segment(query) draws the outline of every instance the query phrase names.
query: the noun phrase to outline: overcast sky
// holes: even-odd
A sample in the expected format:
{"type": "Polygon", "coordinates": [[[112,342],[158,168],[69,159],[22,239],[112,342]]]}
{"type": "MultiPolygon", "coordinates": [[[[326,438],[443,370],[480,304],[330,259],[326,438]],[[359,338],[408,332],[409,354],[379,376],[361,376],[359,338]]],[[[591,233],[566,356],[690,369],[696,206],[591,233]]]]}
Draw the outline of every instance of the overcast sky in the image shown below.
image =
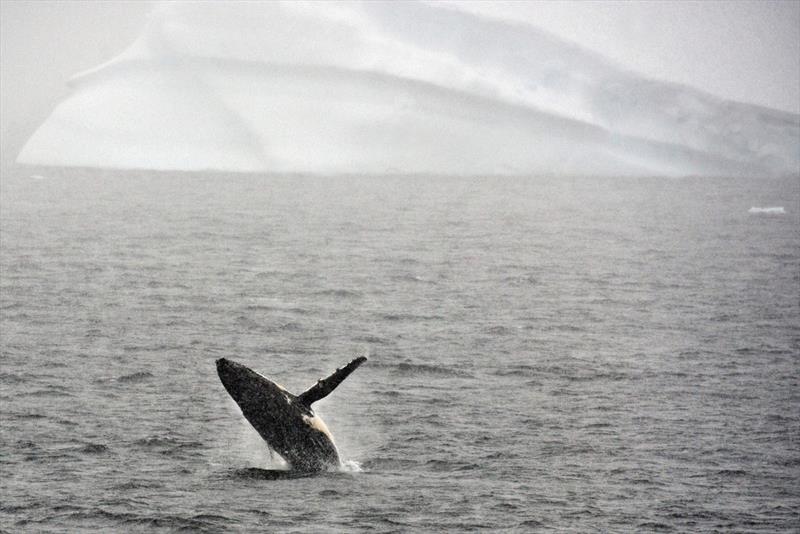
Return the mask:
{"type": "MultiPolygon", "coordinates": [[[[800,113],[800,0],[712,1],[605,1],[569,2],[456,2],[464,8],[506,19],[524,21],[596,51],[623,66],[655,78],[688,84],[726,98],[754,103],[800,113]]],[[[96,65],[121,52],[139,33],[154,2],[140,1],[93,1],[1,0],[0,5],[0,112],[3,160],[15,156],[24,141],[67,93],[66,80],[74,73],[96,65]]]]}

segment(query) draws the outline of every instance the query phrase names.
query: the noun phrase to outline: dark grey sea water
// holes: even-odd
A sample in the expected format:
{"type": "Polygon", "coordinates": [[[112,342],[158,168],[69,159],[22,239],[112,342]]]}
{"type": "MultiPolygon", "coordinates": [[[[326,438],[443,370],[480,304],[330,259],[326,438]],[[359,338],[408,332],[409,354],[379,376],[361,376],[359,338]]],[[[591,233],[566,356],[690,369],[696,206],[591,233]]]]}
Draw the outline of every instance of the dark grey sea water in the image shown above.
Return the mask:
{"type": "Polygon", "coordinates": [[[53,170],[5,172],[0,193],[1,298],[0,441],[0,528],[7,532],[155,531],[394,532],[647,532],[797,532],[800,512],[800,180],[618,179],[243,176],[53,170]],[[298,392],[350,359],[368,351],[371,359],[318,406],[347,462],[341,472],[305,477],[272,477],[255,468],[276,467],[262,443],[217,379],[214,360],[223,356],[245,363],[298,392]],[[784,206],[786,214],[748,214],[752,207],[784,206]]]}

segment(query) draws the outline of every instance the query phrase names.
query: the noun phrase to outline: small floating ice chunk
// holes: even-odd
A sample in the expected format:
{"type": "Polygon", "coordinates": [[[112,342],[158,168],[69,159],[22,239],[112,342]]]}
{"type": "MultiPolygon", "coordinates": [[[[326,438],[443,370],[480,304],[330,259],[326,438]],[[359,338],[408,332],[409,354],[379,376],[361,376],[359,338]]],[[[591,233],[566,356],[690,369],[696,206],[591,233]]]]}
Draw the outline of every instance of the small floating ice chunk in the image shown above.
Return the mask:
{"type": "Polygon", "coordinates": [[[752,214],[785,214],[785,210],[784,207],[752,207],[747,211],[752,214]]]}

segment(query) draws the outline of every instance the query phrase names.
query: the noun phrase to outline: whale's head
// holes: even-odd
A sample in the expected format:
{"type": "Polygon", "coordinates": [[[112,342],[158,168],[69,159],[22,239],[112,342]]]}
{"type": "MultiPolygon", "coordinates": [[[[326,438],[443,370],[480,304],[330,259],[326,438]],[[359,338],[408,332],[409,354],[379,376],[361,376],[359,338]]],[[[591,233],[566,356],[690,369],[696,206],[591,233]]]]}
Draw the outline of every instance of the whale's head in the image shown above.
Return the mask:
{"type": "Polygon", "coordinates": [[[255,408],[265,409],[283,407],[293,403],[294,396],[279,385],[245,366],[224,358],[216,361],[217,371],[220,379],[225,388],[231,396],[243,410],[255,408]]]}

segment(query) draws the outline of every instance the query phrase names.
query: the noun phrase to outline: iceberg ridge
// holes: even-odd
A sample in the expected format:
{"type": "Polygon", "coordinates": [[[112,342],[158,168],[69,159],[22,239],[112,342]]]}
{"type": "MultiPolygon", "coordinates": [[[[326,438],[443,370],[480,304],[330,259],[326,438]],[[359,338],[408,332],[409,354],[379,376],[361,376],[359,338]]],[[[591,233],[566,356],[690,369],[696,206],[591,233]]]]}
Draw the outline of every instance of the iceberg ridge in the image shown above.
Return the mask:
{"type": "Polygon", "coordinates": [[[621,69],[593,53],[532,28],[424,3],[180,3],[159,5],[140,38],[119,57],[72,79],[72,93],[31,137],[17,160],[32,164],[173,170],[217,170],[254,172],[506,174],[532,173],[610,175],[773,175],[800,172],[800,116],[741,103],[728,102],[685,86],[648,80],[621,69]]]}

